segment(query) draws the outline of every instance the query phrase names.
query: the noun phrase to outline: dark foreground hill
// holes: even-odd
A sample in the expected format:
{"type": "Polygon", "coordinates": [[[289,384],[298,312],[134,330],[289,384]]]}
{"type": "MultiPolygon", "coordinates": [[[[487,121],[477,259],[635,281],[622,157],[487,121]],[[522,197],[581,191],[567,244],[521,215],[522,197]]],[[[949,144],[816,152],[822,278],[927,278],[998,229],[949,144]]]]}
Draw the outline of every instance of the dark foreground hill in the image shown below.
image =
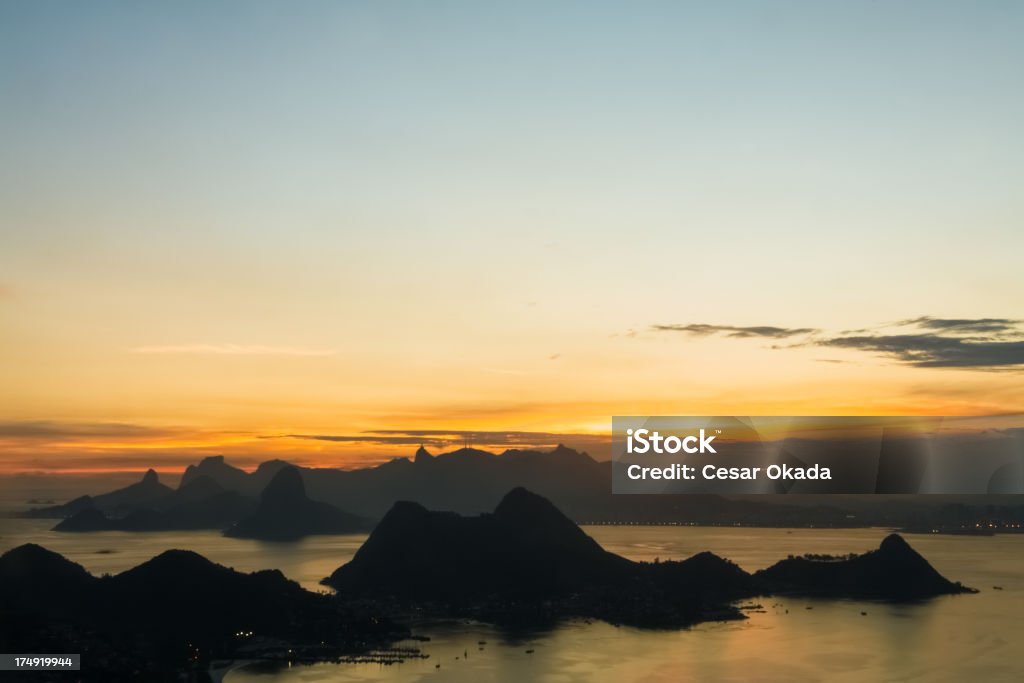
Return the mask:
{"type": "Polygon", "coordinates": [[[398,502],[384,518],[350,562],[337,570],[325,583],[349,593],[388,591],[406,597],[450,599],[475,598],[497,592],[506,595],[543,596],[576,590],[581,586],[607,583],[625,578],[634,563],[608,552],[556,509],[549,501],[520,488],[506,495],[493,514],[465,517],[449,512],[432,512],[417,503],[398,502]]]}
{"type": "Polygon", "coordinates": [[[368,530],[373,526],[369,521],[343,511],[329,504],[311,500],[307,497],[301,475],[294,466],[285,466],[277,472],[263,491],[258,507],[252,515],[244,518],[225,532],[228,536],[278,541],[294,540],[310,535],[351,533],[368,530]]]}
{"type": "Polygon", "coordinates": [[[178,673],[189,668],[199,672],[214,658],[231,657],[262,642],[264,650],[324,658],[363,651],[403,636],[408,632],[376,614],[363,615],[329,596],[308,592],[275,570],[244,574],[213,563],[190,551],[171,550],[117,576],[93,577],[82,567],[39,546],[28,543],[0,556],[0,643],[13,652],[81,652],[84,657],[82,681],[153,681],[178,680],[178,673]]]}
{"type": "Polygon", "coordinates": [[[848,597],[893,600],[915,600],[946,594],[971,592],[959,583],[953,583],[946,579],[937,571],[899,535],[891,534],[884,539],[878,549],[844,559],[800,557],[789,558],[756,573],[754,577],[770,586],[775,593],[790,593],[811,596],[848,597]]]}
{"type": "MultiPolygon", "coordinates": [[[[396,503],[349,563],[337,569],[325,582],[337,589],[337,596],[309,593],[274,569],[245,575],[211,562],[193,552],[172,550],[117,576],[96,578],[80,566],[36,545],[23,545],[0,556],[0,643],[11,651],[88,652],[82,681],[173,680],[190,669],[197,681],[212,658],[316,660],[363,652],[409,634],[395,623],[413,612],[421,618],[472,617],[510,625],[541,626],[565,617],[590,617],[643,627],[675,628],[703,621],[743,618],[734,601],[761,595],[778,594],[895,600],[914,600],[971,591],[942,577],[898,535],[888,536],[876,551],[844,558],[790,558],[754,575],[707,551],[682,561],[646,563],[632,561],[604,550],[547,500],[522,488],[509,492],[492,513],[469,517],[447,512],[433,512],[415,503],[396,503]]],[[[282,501],[295,500],[295,474],[279,475],[282,501]]]]}
{"type": "Polygon", "coordinates": [[[752,576],[731,562],[706,552],[680,562],[636,563],[604,550],[544,498],[518,488],[506,495],[493,513],[467,517],[448,512],[432,512],[415,503],[397,503],[384,518],[352,559],[323,581],[344,596],[376,596],[427,609],[495,618],[532,619],[541,611],[549,617],[582,616],[644,626],[678,626],[709,619],[740,617],[730,601],[753,596],[781,593],[902,600],[965,592],[963,587],[945,580],[898,536],[889,536],[878,550],[859,556],[836,561],[788,560],[752,576]]]}

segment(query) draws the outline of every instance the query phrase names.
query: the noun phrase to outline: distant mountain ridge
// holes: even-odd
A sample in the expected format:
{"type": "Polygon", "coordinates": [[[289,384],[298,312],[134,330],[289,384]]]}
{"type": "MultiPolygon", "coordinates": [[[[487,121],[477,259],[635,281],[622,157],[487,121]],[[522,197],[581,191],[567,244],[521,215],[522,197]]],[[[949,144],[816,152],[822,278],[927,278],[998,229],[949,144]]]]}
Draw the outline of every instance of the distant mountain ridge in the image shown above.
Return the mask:
{"type": "Polygon", "coordinates": [[[369,521],[341,510],[329,504],[311,500],[307,497],[303,481],[298,469],[293,466],[285,466],[280,468],[261,493],[260,503],[252,515],[245,517],[225,532],[227,536],[282,541],[295,540],[309,535],[354,533],[368,530],[373,527],[369,521]]]}
{"type": "MultiPolygon", "coordinates": [[[[738,522],[759,525],[784,525],[857,526],[843,511],[821,506],[812,509],[753,501],[732,501],[716,495],[654,496],[618,496],[611,494],[611,465],[560,444],[550,451],[511,449],[498,454],[469,447],[434,455],[421,445],[411,458],[400,457],[376,466],[351,470],[299,467],[309,498],[325,502],[367,519],[381,519],[394,502],[401,500],[415,501],[431,509],[446,509],[469,515],[487,510],[503,493],[520,486],[552,500],[573,519],[582,522],[626,522],[649,523],[681,522],[709,524],[738,522]]],[[[279,460],[263,463],[252,474],[236,468],[217,455],[187,469],[183,483],[200,474],[208,475],[226,488],[248,495],[265,487],[274,473],[289,464],[279,460]]]]}
{"type": "MultiPolygon", "coordinates": [[[[630,496],[611,494],[611,465],[562,445],[550,451],[510,450],[497,454],[468,447],[436,455],[421,446],[411,458],[397,458],[377,466],[351,470],[297,467],[309,499],[337,507],[363,519],[380,520],[396,500],[414,501],[430,509],[447,509],[467,515],[487,511],[494,500],[513,488],[524,487],[549,499],[579,523],[609,523],[729,525],[780,527],[842,527],[893,526],[913,529],[952,528],[997,514],[1011,520],[1024,520],[1024,504],[994,506],[987,500],[974,506],[954,501],[889,500],[893,497],[788,497],[766,496],[726,497],[708,494],[630,496]]],[[[228,528],[256,510],[258,497],[278,472],[292,465],[280,460],[265,461],[251,473],[231,465],[221,456],[213,456],[187,468],[176,492],[159,483],[155,472],[146,474],[142,482],[104,495],[80,497],[66,504],[34,509],[27,516],[66,519],[86,510],[99,509],[112,525],[92,513],[67,526],[74,528],[128,528],[137,530],[183,528],[228,528]],[[223,496],[214,504],[214,493],[223,496]]]]}
{"type": "Polygon", "coordinates": [[[108,513],[99,507],[91,506],[78,509],[55,526],[53,530],[71,532],[110,531],[156,531],[210,529],[224,529],[255,510],[257,502],[234,491],[226,490],[208,476],[198,476],[174,490],[163,487],[166,491],[153,489],[153,498],[138,497],[134,506],[120,505],[108,513]]]}

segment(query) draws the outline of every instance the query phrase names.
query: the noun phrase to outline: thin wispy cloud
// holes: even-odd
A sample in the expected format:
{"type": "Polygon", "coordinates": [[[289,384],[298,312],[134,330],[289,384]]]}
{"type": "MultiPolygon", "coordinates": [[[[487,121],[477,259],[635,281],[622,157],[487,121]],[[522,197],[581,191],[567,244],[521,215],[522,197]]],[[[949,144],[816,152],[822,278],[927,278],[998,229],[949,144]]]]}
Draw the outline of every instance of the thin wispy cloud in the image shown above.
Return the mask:
{"type": "Polygon", "coordinates": [[[268,439],[276,439],[280,438],[319,441],[338,443],[357,443],[379,445],[412,445],[445,446],[452,442],[448,439],[443,439],[420,436],[397,435],[393,436],[369,433],[350,435],[320,434],[304,434],[299,433],[274,436],[264,436],[259,438],[268,439]]]}
{"type": "Polygon", "coordinates": [[[135,347],[129,350],[133,353],[144,354],[220,355],[245,356],[284,356],[315,357],[332,356],[338,352],[333,349],[324,349],[300,347],[253,345],[227,344],[184,344],[182,345],[159,345],[135,347]]]}
{"type": "Polygon", "coordinates": [[[442,448],[459,447],[469,444],[480,447],[503,448],[549,448],[560,444],[568,444],[578,448],[593,448],[602,449],[608,445],[609,437],[603,434],[582,434],[551,432],[424,429],[385,429],[364,431],[356,434],[288,434],[261,438],[282,438],[344,443],[357,443],[379,445],[423,445],[442,448]]]}
{"type": "Polygon", "coordinates": [[[70,438],[150,438],[175,433],[175,430],[128,423],[110,422],[84,422],[48,420],[0,421],[0,438],[39,439],[70,438]]]}
{"type": "Polygon", "coordinates": [[[715,335],[720,335],[732,338],[771,338],[780,339],[813,334],[820,331],[814,328],[791,328],[771,326],[738,326],[703,324],[660,324],[651,326],[651,330],[657,332],[672,332],[681,333],[691,336],[703,337],[715,335]]]}
{"type": "Polygon", "coordinates": [[[1024,321],[1008,318],[943,318],[920,316],[874,327],[829,334],[817,328],[793,328],[770,326],[735,326],[692,323],[683,325],[653,325],[650,329],[656,332],[678,332],[695,337],[718,335],[730,338],[751,338],[784,339],[787,343],[773,344],[770,348],[777,350],[813,346],[866,352],[912,366],[921,368],[1012,369],[1024,366],[1024,321]]]}
{"type": "Polygon", "coordinates": [[[1020,332],[1022,320],[1003,318],[955,319],[936,318],[923,316],[902,321],[897,325],[915,327],[944,332],[972,333],[981,334],[998,334],[1020,332]]]}

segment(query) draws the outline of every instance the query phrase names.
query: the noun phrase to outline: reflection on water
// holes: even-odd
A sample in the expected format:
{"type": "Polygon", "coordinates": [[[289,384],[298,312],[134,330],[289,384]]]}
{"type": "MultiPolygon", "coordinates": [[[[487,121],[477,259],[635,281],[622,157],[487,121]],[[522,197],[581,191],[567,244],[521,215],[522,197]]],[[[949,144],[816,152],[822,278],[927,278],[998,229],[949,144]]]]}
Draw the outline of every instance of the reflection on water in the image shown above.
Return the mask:
{"type": "MultiPolygon", "coordinates": [[[[943,575],[983,590],[979,595],[949,596],[918,604],[890,605],[864,602],[785,599],[759,600],[766,610],[741,623],[707,624],[685,631],[644,631],[596,622],[572,622],[545,633],[507,634],[486,625],[461,623],[420,624],[416,631],[432,638],[417,645],[431,657],[395,665],[361,664],[300,666],[276,671],[234,670],[226,678],[227,683],[285,683],[343,681],[415,681],[423,679],[454,681],[703,681],[1024,681],[1024,658],[1014,646],[1024,635],[1024,536],[967,537],[909,536],[909,540],[943,575]]],[[[49,547],[97,573],[122,571],[172,547],[193,549],[215,561],[245,571],[276,567],[308,588],[321,589],[317,582],[351,557],[365,537],[360,535],[310,538],[298,543],[276,544],[225,538],[214,532],[57,534],[46,530],[51,520],[6,520],[0,539],[0,552],[28,540],[49,547]]],[[[753,571],[791,554],[860,552],[877,546],[885,530],[852,530],[597,526],[585,529],[609,550],[636,559],[680,559],[708,549],[753,571]]]]}

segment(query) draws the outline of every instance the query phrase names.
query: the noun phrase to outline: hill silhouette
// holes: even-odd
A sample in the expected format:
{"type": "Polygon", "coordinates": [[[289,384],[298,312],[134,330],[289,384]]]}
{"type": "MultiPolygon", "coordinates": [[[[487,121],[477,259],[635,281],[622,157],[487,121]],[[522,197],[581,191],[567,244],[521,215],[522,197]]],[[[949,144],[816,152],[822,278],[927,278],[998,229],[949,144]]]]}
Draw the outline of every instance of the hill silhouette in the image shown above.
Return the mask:
{"type": "Polygon", "coordinates": [[[281,469],[291,465],[285,461],[277,460],[266,461],[260,464],[255,471],[251,473],[228,464],[223,456],[210,456],[205,458],[196,465],[189,465],[183,474],[181,481],[181,486],[186,486],[196,479],[206,477],[220,485],[223,489],[235,491],[243,495],[256,497],[263,491],[277,472],[281,469]]]}
{"type": "Polygon", "coordinates": [[[88,680],[112,680],[177,681],[182,670],[193,668],[201,672],[213,658],[234,657],[241,647],[273,657],[273,652],[302,652],[309,658],[331,658],[347,652],[360,652],[405,636],[408,632],[378,614],[364,614],[326,595],[308,592],[275,569],[246,574],[218,565],[191,551],[171,550],[119,575],[96,578],[77,564],[34,544],[13,548],[0,558],[0,642],[20,652],[63,644],[68,651],[88,653],[88,680]]]}
{"type": "MultiPolygon", "coordinates": [[[[611,494],[611,465],[562,445],[550,451],[510,450],[497,454],[470,448],[434,455],[421,445],[412,458],[396,458],[381,465],[360,469],[298,468],[309,499],[327,503],[365,519],[380,520],[396,500],[414,501],[429,509],[447,509],[463,514],[479,514],[512,488],[523,487],[549,499],[574,520],[581,523],[603,523],[727,525],[782,527],[850,527],[881,526],[956,532],[975,529],[977,521],[1024,519],[1024,508],[1016,498],[1004,497],[996,510],[989,500],[934,496],[925,502],[916,497],[882,496],[768,496],[725,497],[708,494],[637,496],[611,494]]],[[[265,461],[252,473],[233,466],[215,455],[187,468],[177,491],[170,492],[164,485],[154,486],[155,472],[138,485],[93,497],[84,495],[66,504],[39,508],[26,513],[30,517],[68,518],[86,509],[100,509],[108,519],[121,520],[140,512],[126,527],[141,531],[183,528],[228,528],[254,512],[258,497],[276,473],[292,465],[280,460],[265,461]],[[149,513],[176,509],[175,513],[164,519],[149,513]],[[207,510],[188,508],[201,501],[209,501],[207,510]],[[233,492],[235,499],[224,496],[215,504],[213,497],[233,492]]],[[[84,530],[110,527],[92,514],[68,526],[84,530]]]]}
{"type": "Polygon", "coordinates": [[[544,499],[519,487],[506,495],[494,513],[469,518],[448,512],[431,512],[417,503],[399,502],[384,517],[350,563],[338,569],[325,583],[347,593],[374,592],[381,588],[404,596],[455,599],[495,593],[539,595],[570,591],[594,581],[607,582],[620,578],[630,562],[606,551],[544,499]]]}
{"type": "Polygon", "coordinates": [[[152,469],[148,469],[139,482],[107,493],[94,496],[81,496],[61,505],[39,508],[29,511],[25,516],[45,518],[58,518],[69,517],[86,509],[95,509],[107,512],[127,512],[139,506],[148,506],[172,494],[174,490],[160,482],[158,473],[152,469]]]}
{"type": "Polygon", "coordinates": [[[338,509],[326,503],[310,500],[306,494],[304,484],[298,469],[292,466],[281,467],[267,485],[261,496],[259,505],[252,515],[244,518],[225,532],[228,536],[280,541],[295,540],[309,535],[350,533],[368,530],[372,525],[366,520],[338,509]]]}
{"type": "MultiPolygon", "coordinates": [[[[182,671],[220,657],[276,657],[285,648],[311,660],[366,649],[408,634],[396,622],[412,612],[426,618],[458,617],[535,627],[567,617],[595,618],[642,627],[675,628],[709,620],[741,619],[736,600],[774,594],[913,601],[972,590],[944,578],[897,534],[886,537],[875,551],[840,558],[811,556],[787,559],[752,575],[726,559],[705,551],[682,561],[635,562],[606,551],[545,498],[518,487],[503,497],[492,513],[471,516],[431,511],[416,503],[397,502],[350,561],[323,581],[337,590],[337,596],[309,593],[274,569],[246,574],[215,564],[191,551],[171,550],[119,575],[96,578],[79,565],[36,545],[24,545],[0,555],[0,640],[17,652],[50,647],[90,653],[90,669],[105,674],[103,680],[175,680],[182,671]]],[[[267,488],[263,503],[277,511],[305,495],[298,472],[282,469],[267,488]]]]}
{"type": "Polygon", "coordinates": [[[233,491],[227,491],[209,477],[199,476],[178,489],[126,510],[122,507],[115,513],[107,514],[94,506],[77,511],[57,524],[53,530],[62,532],[121,531],[156,531],[214,529],[222,530],[231,526],[239,519],[251,514],[256,508],[256,501],[233,491]]]}
{"type": "Polygon", "coordinates": [[[899,535],[891,534],[884,539],[878,549],[840,561],[832,561],[801,557],[789,558],[756,573],[755,577],[773,587],[773,592],[829,596],[873,598],[895,600],[914,600],[945,594],[970,592],[960,584],[947,580],[937,571],[899,535]]]}
{"type": "Polygon", "coordinates": [[[342,566],[323,581],[344,597],[377,596],[421,607],[443,605],[442,612],[518,619],[526,605],[531,615],[542,607],[551,616],[584,616],[644,626],[676,626],[703,620],[741,617],[729,601],[774,593],[826,594],[835,596],[913,599],[966,591],[942,577],[898,536],[888,537],[877,551],[837,561],[788,560],[752,576],[734,564],[707,551],[680,562],[639,563],[605,551],[549,501],[520,487],[507,494],[493,512],[475,516],[429,511],[417,503],[401,502],[394,505],[350,562],[342,566]]]}

